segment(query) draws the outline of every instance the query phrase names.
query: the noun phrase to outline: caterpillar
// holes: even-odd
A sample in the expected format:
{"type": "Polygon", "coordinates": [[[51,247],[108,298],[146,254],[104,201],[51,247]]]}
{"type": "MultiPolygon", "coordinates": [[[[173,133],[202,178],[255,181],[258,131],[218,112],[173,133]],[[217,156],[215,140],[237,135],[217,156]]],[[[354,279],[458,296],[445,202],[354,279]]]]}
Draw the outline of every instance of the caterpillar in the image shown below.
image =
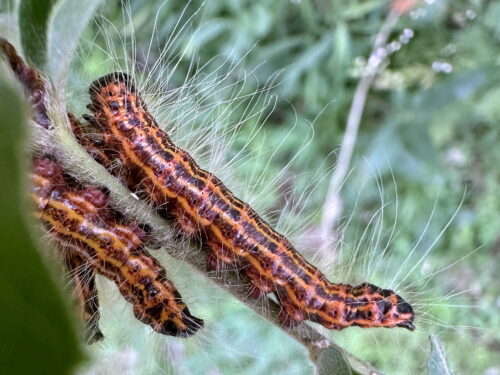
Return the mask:
{"type": "MultiPolygon", "coordinates": [[[[91,103],[88,107],[93,115],[83,115],[94,131],[102,135],[101,144],[96,143],[92,148],[96,147],[105,153],[107,162],[97,157],[105,166],[139,196],[152,202],[163,217],[173,219],[182,233],[191,237],[198,236],[209,250],[208,263],[209,269],[231,264],[237,267],[249,278],[253,287],[252,294],[257,297],[273,292],[282,306],[282,322],[293,326],[307,319],[320,324],[327,328],[340,330],[351,326],[368,327],[403,327],[414,331],[412,307],[392,290],[382,289],[367,282],[356,286],[330,283],[324,275],[302,257],[285,237],[272,229],[250,206],[234,196],[217,177],[199,167],[187,152],[174,145],[167,134],[160,129],[144,103],[131,78],[126,73],[116,72],[102,77],[93,82],[89,89],[91,103]],[[113,168],[110,161],[119,160],[124,168],[113,168]]],[[[76,131],[76,136],[81,144],[88,147],[85,134],[76,131]]]]}
{"type": "MultiPolygon", "coordinates": [[[[70,269],[76,269],[83,264],[115,282],[124,298],[133,305],[134,315],[142,322],[149,325],[157,332],[167,335],[183,337],[190,336],[203,326],[203,321],[191,315],[174,285],[167,279],[164,268],[143,249],[147,236],[146,232],[137,226],[119,219],[119,213],[107,208],[108,198],[103,191],[94,187],[80,188],[71,187],[72,182],[64,176],[61,166],[46,158],[35,158],[31,180],[33,184],[32,198],[37,208],[37,215],[45,224],[54,238],[70,254],[66,256],[70,269]]],[[[80,269],[76,275],[78,288],[85,303],[86,312],[92,315],[96,313],[98,306],[92,303],[95,292],[93,277],[83,283],[85,269],[80,269]]]]}
{"type": "Polygon", "coordinates": [[[32,108],[32,115],[36,123],[42,127],[42,128],[49,129],[51,125],[51,122],[47,112],[47,105],[45,101],[46,93],[46,86],[41,76],[36,70],[29,67],[17,53],[15,47],[5,39],[0,36],[0,49],[17,79],[23,86],[32,108]]]}
{"type": "MultiPolygon", "coordinates": [[[[100,340],[104,337],[99,327],[100,312],[99,311],[99,299],[95,281],[95,271],[77,254],[61,243],[59,246],[63,257],[63,265],[71,280],[73,290],[79,305],[79,314],[84,326],[84,339],[89,344],[100,340]]],[[[32,117],[36,124],[47,130],[52,128],[51,122],[47,114],[47,106],[45,102],[46,92],[46,86],[41,76],[36,70],[29,67],[17,53],[15,47],[4,38],[0,38],[0,49],[8,61],[8,63],[17,79],[22,85],[27,96],[31,104],[32,112],[32,117]]],[[[35,163],[34,173],[36,173],[36,165],[43,161],[39,158],[35,163]]],[[[51,163],[47,159],[46,163],[51,163]]]]}

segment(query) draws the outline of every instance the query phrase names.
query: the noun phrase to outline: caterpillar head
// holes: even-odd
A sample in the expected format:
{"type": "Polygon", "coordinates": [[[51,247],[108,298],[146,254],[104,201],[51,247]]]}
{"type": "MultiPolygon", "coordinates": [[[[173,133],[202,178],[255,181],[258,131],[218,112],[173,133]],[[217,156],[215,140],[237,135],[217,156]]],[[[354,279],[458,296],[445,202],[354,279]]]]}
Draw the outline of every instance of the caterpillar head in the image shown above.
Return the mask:
{"type": "Polygon", "coordinates": [[[400,296],[391,290],[387,289],[383,289],[371,284],[365,283],[353,289],[354,302],[346,304],[350,306],[351,313],[347,320],[352,319],[352,325],[368,328],[371,327],[384,327],[388,328],[401,327],[411,330],[416,329],[413,323],[414,317],[413,307],[400,296]]]}
{"type": "Polygon", "coordinates": [[[137,92],[135,88],[134,80],[128,75],[122,72],[113,72],[97,79],[89,86],[89,92],[92,103],[88,108],[93,112],[97,112],[101,111],[105,108],[115,114],[124,109],[131,112],[132,107],[142,106],[142,100],[137,92]]]}
{"type": "Polygon", "coordinates": [[[125,73],[119,72],[115,72],[104,76],[94,81],[90,86],[89,91],[92,103],[87,107],[93,114],[93,116],[87,115],[82,116],[90,123],[104,130],[118,130],[119,133],[129,131],[136,127],[146,124],[149,126],[157,127],[155,121],[148,112],[147,108],[135,86],[133,79],[125,73]]]}

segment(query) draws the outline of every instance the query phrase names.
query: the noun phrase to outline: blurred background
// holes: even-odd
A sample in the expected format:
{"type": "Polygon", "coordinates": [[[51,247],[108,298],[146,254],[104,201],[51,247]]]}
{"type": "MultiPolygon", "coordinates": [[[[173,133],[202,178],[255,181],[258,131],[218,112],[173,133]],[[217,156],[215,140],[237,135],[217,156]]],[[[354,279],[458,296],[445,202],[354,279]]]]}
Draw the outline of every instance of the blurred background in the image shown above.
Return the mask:
{"type": "MultiPolygon", "coordinates": [[[[384,287],[394,287],[412,302],[418,313],[416,333],[357,329],[325,333],[343,347],[388,374],[425,373],[430,334],[436,334],[443,342],[454,373],[500,375],[500,286],[495,282],[500,270],[500,168],[499,133],[500,103],[500,2],[481,0],[370,0],[212,1],[150,0],[108,3],[86,33],[74,63],[68,91],[77,112],[86,104],[86,84],[127,60],[129,69],[150,73],[158,89],[149,98],[167,97],[152,108],[177,123],[189,117],[189,129],[175,129],[181,145],[204,155],[203,144],[195,139],[204,134],[203,125],[231,107],[218,131],[231,135],[225,158],[218,163],[222,174],[226,160],[232,160],[230,174],[252,187],[235,187],[249,202],[254,202],[273,224],[285,231],[312,262],[327,273],[329,280],[343,282],[369,281],[384,287]],[[194,104],[197,109],[191,117],[174,114],[194,104]],[[167,56],[161,55],[164,47],[169,45],[167,56]],[[155,65],[159,58],[166,70],[155,65]],[[223,102],[227,95],[239,98],[223,102]],[[197,89],[185,89],[190,82],[197,89]]],[[[102,302],[105,342],[89,349],[92,360],[80,369],[84,374],[120,373],[233,374],[305,374],[313,371],[303,349],[274,326],[262,321],[239,303],[174,260],[165,260],[185,298],[208,324],[203,337],[187,342],[150,334],[114,296],[102,302]]],[[[101,281],[102,290],[114,288],[101,281]]]]}

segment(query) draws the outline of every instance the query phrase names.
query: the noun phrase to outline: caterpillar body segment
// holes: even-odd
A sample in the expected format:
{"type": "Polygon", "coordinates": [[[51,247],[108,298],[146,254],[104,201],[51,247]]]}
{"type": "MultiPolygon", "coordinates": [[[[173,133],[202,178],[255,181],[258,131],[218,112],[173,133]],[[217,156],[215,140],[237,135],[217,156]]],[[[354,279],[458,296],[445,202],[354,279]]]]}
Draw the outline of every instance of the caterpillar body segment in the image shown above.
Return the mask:
{"type": "Polygon", "coordinates": [[[120,178],[131,190],[153,203],[160,213],[164,213],[165,217],[172,218],[184,234],[200,238],[210,251],[209,266],[216,268],[225,264],[232,264],[243,270],[257,291],[256,295],[275,293],[283,308],[285,318],[294,323],[307,319],[321,324],[329,329],[342,329],[350,326],[371,327],[403,327],[413,331],[414,314],[411,306],[392,290],[383,289],[367,283],[355,287],[344,284],[335,284],[328,281],[322,273],[304,259],[284,236],[275,231],[247,204],[234,196],[217,177],[199,167],[187,152],[174,145],[167,134],[160,129],[144,103],[131,78],[123,73],[112,73],[93,82],[90,88],[92,116],[83,116],[93,127],[92,131],[101,133],[102,145],[95,144],[110,160],[119,159],[123,167],[109,170],[120,178]]]}
{"type": "MultiPolygon", "coordinates": [[[[79,294],[86,299],[95,295],[93,278],[86,278],[85,269],[90,269],[115,282],[124,298],[133,305],[134,314],[140,321],[151,326],[155,331],[167,335],[186,337],[194,333],[203,326],[203,321],[191,315],[175,287],[166,277],[165,271],[155,258],[151,257],[144,249],[145,234],[138,226],[120,220],[120,215],[107,207],[108,199],[103,191],[94,187],[80,188],[72,181],[64,175],[62,169],[57,163],[46,158],[36,158],[31,178],[33,184],[32,197],[37,209],[37,214],[49,230],[51,235],[67,253],[67,263],[70,269],[79,269],[74,274],[79,294]]],[[[84,309],[89,309],[88,313],[96,317],[98,305],[85,302],[84,309]]]]}

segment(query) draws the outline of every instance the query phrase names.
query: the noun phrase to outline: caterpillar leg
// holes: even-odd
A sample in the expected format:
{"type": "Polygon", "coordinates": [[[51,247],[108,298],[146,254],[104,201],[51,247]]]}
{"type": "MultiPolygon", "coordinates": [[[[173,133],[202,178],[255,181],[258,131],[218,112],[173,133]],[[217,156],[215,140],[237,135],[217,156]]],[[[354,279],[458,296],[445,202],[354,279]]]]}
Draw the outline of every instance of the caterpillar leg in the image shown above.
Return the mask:
{"type": "Polygon", "coordinates": [[[84,126],[73,114],[68,112],[68,117],[73,135],[74,135],[80,145],[84,147],[89,154],[98,162],[107,168],[111,165],[112,160],[117,156],[111,151],[107,151],[103,147],[102,131],[95,123],[89,122],[89,128],[94,131],[91,134],[84,126]]]}
{"type": "Polygon", "coordinates": [[[200,232],[200,227],[198,223],[186,213],[180,209],[174,206],[171,211],[175,218],[175,224],[179,227],[183,234],[188,236],[192,236],[200,232]]]}
{"type": "Polygon", "coordinates": [[[281,324],[285,326],[292,327],[297,325],[305,319],[304,313],[292,303],[290,299],[284,290],[278,289],[275,293],[279,301],[281,308],[280,314],[278,318],[281,324]]]}
{"type": "Polygon", "coordinates": [[[212,241],[208,241],[207,245],[208,245],[210,252],[207,258],[207,267],[209,271],[222,271],[229,265],[237,265],[238,260],[232,252],[219,243],[212,241]]]}
{"type": "Polygon", "coordinates": [[[95,271],[81,258],[67,249],[64,253],[64,263],[71,277],[79,305],[79,314],[84,324],[84,336],[87,343],[90,344],[105,338],[99,328],[99,304],[97,291],[95,283],[95,271]]]}
{"type": "Polygon", "coordinates": [[[271,292],[275,289],[273,284],[268,280],[262,277],[253,267],[250,266],[246,268],[245,267],[244,272],[249,279],[251,284],[249,291],[249,296],[254,299],[259,299],[263,297],[267,294],[271,292]]]}

